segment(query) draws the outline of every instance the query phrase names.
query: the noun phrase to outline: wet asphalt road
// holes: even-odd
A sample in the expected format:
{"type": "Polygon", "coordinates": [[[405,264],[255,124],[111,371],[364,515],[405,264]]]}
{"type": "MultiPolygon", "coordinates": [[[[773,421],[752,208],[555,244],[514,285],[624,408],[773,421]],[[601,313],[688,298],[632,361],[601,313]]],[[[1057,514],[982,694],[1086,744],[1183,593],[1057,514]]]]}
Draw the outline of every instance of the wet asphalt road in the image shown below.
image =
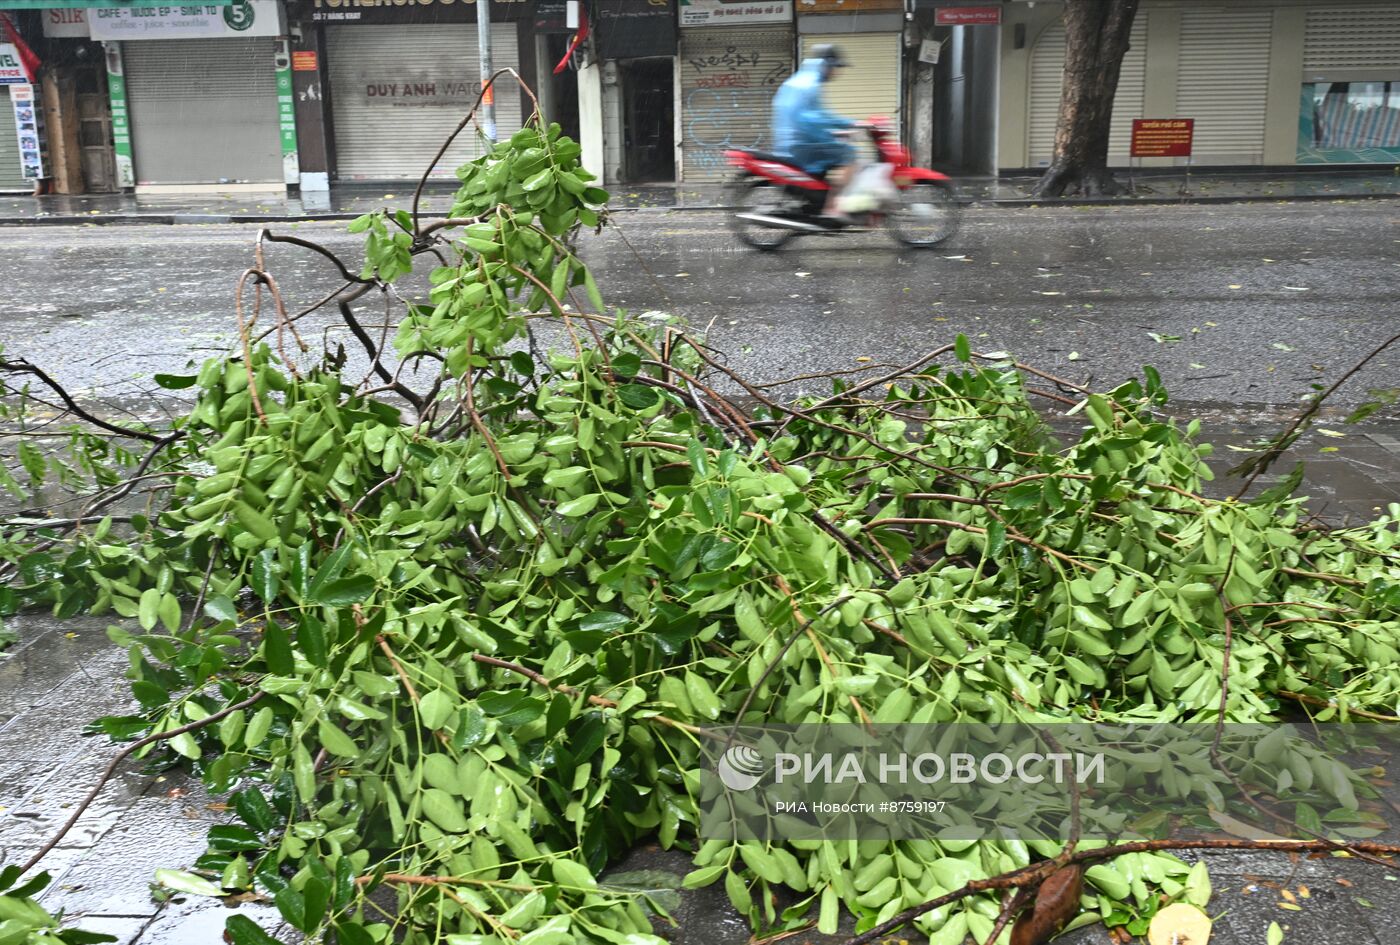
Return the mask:
{"type": "MultiPolygon", "coordinates": [[[[1314,382],[1329,381],[1398,328],[1395,282],[1400,275],[1400,203],[1370,202],[1090,208],[971,209],[958,236],[936,251],[901,251],[882,233],[800,238],[779,252],[764,255],[740,247],[724,228],[724,214],[694,211],[619,212],[614,229],[581,244],[608,301],[636,312],[665,309],[710,329],[710,340],[758,380],[858,366],[856,359],[909,360],[965,331],[980,351],[1002,350],[1057,374],[1109,387],[1148,363],[1158,368],[1178,402],[1211,402],[1269,414],[1294,403],[1314,382]]],[[[255,225],[18,227],[0,229],[8,283],[0,299],[0,341],[7,354],[29,357],[86,397],[136,394],[151,387],[147,377],[223,351],[237,338],[232,287],[251,260],[255,225]]],[[[309,303],[338,284],[328,263],[299,248],[270,247],[266,258],[293,306],[309,303]]],[[[324,242],[355,264],[360,243],[339,224],[280,224],[277,229],[324,242]]],[[[1397,383],[1400,349],[1378,358],[1343,391],[1339,403],[1363,398],[1367,388],[1397,383]]],[[[350,340],[327,319],[310,319],[303,328],[308,338],[350,340]]],[[[376,302],[364,315],[371,322],[384,308],[376,302]]]]}
{"type": "MultiPolygon", "coordinates": [[[[965,331],[981,350],[1003,349],[1054,372],[1107,386],[1147,362],[1157,366],[1179,400],[1235,406],[1244,415],[1277,414],[1317,379],[1329,379],[1398,329],[1393,288],[1400,260],[1400,203],[972,210],[961,236],[937,252],[901,253],[880,234],[801,240],[776,255],[759,255],[736,246],[716,212],[619,213],[617,229],[583,243],[608,300],[637,312],[658,309],[682,313],[758,380],[858,366],[856,359],[909,360],[965,331]]],[[[0,228],[7,286],[0,294],[0,341],[8,355],[29,357],[86,398],[124,397],[150,389],[150,375],[225,351],[237,337],[232,299],[237,275],[251,263],[255,226],[0,228]]],[[[14,855],[34,850],[92,782],[111,748],[77,736],[86,719],[128,708],[122,653],[105,639],[101,620],[56,623],[41,617],[17,622],[24,643],[0,658],[0,815],[0,849],[14,855]]],[[[218,940],[228,909],[212,899],[155,904],[148,888],[155,867],[188,865],[203,848],[204,831],[222,816],[196,784],[131,775],[110,789],[45,865],[57,875],[43,901],[130,945],[185,945],[218,940]]],[[[1290,942],[1324,945],[1391,945],[1400,940],[1388,918],[1400,910],[1400,885],[1365,863],[1252,854],[1212,857],[1219,945],[1262,945],[1269,922],[1280,921],[1290,942]],[[1299,907],[1281,896],[1306,884],[1312,891],[1299,907]]],[[[1387,434],[1311,463],[1310,482],[1326,502],[1359,514],[1400,496],[1400,439],[1387,434]]],[[[676,906],[676,945],[740,945],[750,934],[719,898],[716,888],[686,895],[676,906]]],[[[272,247],[266,257],[293,307],[313,301],[339,284],[325,262],[301,250],[272,247]]],[[[1340,398],[1355,401],[1369,387],[1400,384],[1397,350],[1377,359],[1340,398]]],[[[278,227],[327,243],[353,261],[360,241],[330,224],[278,227]]],[[[685,867],[645,852],[623,866],[662,875],[685,867]]],[[[303,324],[307,340],[351,341],[324,317],[303,324]]],[[[1109,945],[1101,926],[1062,939],[1080,945],[1109,945]]],[[[241,910],[275,927],[269,908],[244,905],[241,910]]]]}

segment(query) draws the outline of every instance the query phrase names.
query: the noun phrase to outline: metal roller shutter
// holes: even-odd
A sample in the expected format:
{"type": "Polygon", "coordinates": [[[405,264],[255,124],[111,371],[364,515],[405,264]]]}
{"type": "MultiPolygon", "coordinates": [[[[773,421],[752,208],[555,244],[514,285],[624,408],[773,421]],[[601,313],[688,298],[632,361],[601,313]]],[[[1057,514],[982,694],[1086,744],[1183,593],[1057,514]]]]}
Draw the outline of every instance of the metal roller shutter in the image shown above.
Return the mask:
{"type": "Polygon", "coordinates": [[[1195,119],[1192,161],[1203,164],[1261,164],[1263,160],[1273,15],[1271,10],[1188,10],[1182,10],[1177,98],[1177,117],[1195,119]]]}
{"type": "Polygon", "coordinates": [[[172,183],[283,182],[275,65],[275,37],[131,41],[122,45],[137,184],[172,183]]]}
{"type": "Polygon", "coordinates": [[[19,190],[27,192],[33,190],[33,181],[27,181],[23,176],[20,159],[17,130],[8,88],[0,85],[0,190],[19,190]]]}
{"type": "Polygon", "coordinates": [[[793,36],[791,28],[687,28],[681,34],[682,179],[687,182],[714,182],[726,178],[728,171],[722,151],[732,148],[766,148],[771,142],[771,101],[779,86],[792,72],[793,36]]]}
{"type": "Polygon", "coordinates": [[[1330,80],[1329,71],[1346,70],[1368,73],[1370,77],[1379,80],[1400,76],[1400,7],[1371,7],[1309,9],[1307,13],[1304,49],[1305,82],[1314,74],[1330,80]]]}
{"type": "Polygon", "coordinates": [[[845,33],[828,35],[803,35],[803,57],[814,46],[822,44],[836,44],[850,65],[838,71],[825,85],[824,96],[828,108],[839,114],[858,119],[882,116],[891,119],[898,128],[899,104],[899,72],[902,59],[901,38],[899,33],[845,33]]]}
{"type": "MultiPolygon", "coordinates": [[[[1057,24],[1045,29],[1032,51],[1028,103],[1028,164],[1033,167],[1048,165],[1052,156],[1062,88],[1066,39],[1063,25],[1057,24]]],[[[1139,10],[1130,35],[1130,47],[1121,66],[1119,84],[1115,95],[1110,137],[1109,158],[1111,163],[1125,163],[1129,160],[1132,120],[1143,116],[1146,65],[1147,13],[1139,10]]]]}
{"type": "MultiPolygon", "coordinates": [[[[333,25],[326,28],[327,55],[333,114],[338,179],[415,179],[420,177],[443,143],[471,109],[481,88],[476,26],[473,22],[363,26],[333,25]]],[[[509,136],[522,126],[520,98],[514,81],[507,76],[499,85],[494,101],[499,138],[509,136]]],[[[482,139],[468,126],[434,169],[433,177],[452,177],[459,166],[484,154],[482,139]]],[[[519,68],[516,23],[492,24],[492,59],[497,68],[519,68]]]]}

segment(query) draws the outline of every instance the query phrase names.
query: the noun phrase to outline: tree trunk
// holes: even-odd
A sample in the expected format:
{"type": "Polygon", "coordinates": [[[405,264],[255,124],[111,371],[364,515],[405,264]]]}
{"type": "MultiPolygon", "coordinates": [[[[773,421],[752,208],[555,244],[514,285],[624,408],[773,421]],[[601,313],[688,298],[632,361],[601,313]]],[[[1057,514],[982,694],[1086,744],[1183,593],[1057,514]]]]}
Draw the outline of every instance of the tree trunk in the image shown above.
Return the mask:
{"type": "Polygon", "coordinates": [[[1078,193],[1090,196],[1118,193],[1122,190],[1106,167],[1113,102],[1139,0],[1067,0],[1063,15],[1066,32],[1064,78],[1052,161],[1033,193],[1038,197],[1055,197],[1078,193]]]}

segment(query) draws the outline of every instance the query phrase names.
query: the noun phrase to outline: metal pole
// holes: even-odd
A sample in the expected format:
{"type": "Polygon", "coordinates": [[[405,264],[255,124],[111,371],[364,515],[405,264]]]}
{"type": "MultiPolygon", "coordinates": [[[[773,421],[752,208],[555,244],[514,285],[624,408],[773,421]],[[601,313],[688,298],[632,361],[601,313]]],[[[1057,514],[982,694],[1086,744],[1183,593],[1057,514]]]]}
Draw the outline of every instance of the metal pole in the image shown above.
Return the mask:
{"type": "Polygon", "coordinates": [[[494,84],[488,88],[487,84],[493,72],[492,60],[490,0],[476,0],[480,73],[481,84],[485,92],[481,105],[481,124],[485,134],[490,141],[494,142],[497,138],[494,103],[495,89],[494,84]]]}

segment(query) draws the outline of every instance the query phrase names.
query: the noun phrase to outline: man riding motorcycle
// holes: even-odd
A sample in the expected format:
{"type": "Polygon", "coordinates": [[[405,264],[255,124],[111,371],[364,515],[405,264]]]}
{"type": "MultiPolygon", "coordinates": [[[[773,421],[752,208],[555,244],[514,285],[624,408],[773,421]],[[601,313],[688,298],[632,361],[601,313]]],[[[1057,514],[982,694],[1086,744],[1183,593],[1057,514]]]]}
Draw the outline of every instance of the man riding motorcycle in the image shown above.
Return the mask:
{"type": "Polygon", "coordinates": [[[855,158],[855,149],[850,143],[841,139],[841,134],[855,126],[856,122],[826,109],[822,99],[822,87],[834,70],[848,65],[835,45],[823,44],[814,47],[797,72],[784,82],[774,98],[772,108],[774,152],[792,156],[796,164],[809,173],[826,176],[830,186],[823,215],[836,218],[836,199],[849,181],[855,158]]]}

